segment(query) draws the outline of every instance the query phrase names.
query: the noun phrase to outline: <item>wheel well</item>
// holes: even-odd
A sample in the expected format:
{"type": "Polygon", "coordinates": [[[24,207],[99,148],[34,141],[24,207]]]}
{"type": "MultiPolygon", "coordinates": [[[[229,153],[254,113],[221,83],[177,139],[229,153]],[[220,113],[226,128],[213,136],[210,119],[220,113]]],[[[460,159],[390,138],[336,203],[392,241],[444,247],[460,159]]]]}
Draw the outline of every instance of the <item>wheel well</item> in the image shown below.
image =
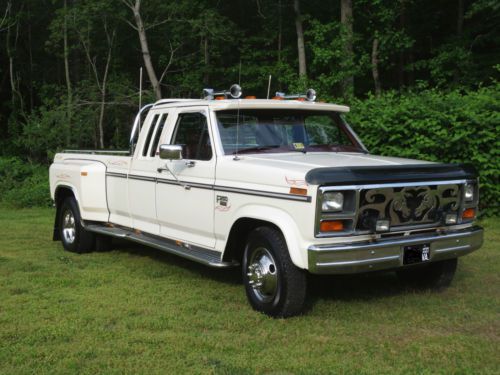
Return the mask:
{"type": "Polygon", "coordinates": [[[250,218],[240,218],[232,226],[225,249],[223,257],[223,261],[237,261],[241,263],[247,240],[249,233],[256,228],[262,226],[266,226],[271,227],[277,230],[281,233],[281,230],[274,224],[270,222],[262,220],[250,218]]]}
{"type": "Polygon", "coordinates": [[[68,197],[73,197],[75,196],[72,189],[68,187],[64,186],[59,186],[61,187],[57,187],[54,196],[56,211],[54,222],[53,237],[54,241],[60,240],[59,230],[58,229],[59,225],[60,210],[62,203],[68,197]]]}

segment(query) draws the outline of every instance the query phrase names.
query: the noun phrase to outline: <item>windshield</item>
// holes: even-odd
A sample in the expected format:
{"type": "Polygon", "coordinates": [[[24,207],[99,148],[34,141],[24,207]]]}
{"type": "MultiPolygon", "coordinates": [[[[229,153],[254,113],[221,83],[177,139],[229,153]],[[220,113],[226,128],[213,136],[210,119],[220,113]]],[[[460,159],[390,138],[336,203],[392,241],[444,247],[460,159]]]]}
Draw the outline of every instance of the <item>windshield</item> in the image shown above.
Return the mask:
{"type": "Polygon", "coordinates": [[[340,152],[344,151],[351,152],[364,152],[363,148],[349,132],[344,121],[338,113],[317,111],[292,110],[243,109],[239,111],[235,110],[217,111],[218,128],[225,154],[295,152],[316,152],[321,151],[340,152]]]}

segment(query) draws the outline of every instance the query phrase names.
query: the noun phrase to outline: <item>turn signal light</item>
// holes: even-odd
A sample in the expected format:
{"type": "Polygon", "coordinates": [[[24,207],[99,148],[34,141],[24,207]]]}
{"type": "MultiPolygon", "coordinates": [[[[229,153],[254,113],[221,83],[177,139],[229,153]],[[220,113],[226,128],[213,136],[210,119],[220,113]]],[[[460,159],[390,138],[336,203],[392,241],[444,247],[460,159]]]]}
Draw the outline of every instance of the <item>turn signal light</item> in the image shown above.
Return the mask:
{"type": "Polygon", "coordinates": [[[256,96],[245,96],[245,99],[256,99],[256,96]]]}
{"type": "Polygon", "coordinates": [[[323,232],[329,232],[342,231],[344,230],[344,226],[343,221],[335,220],[328,220],[326,221],[322,221],[320,225],[320,231],[323,232]]]}
{"type": "Polygon", "coordinates": [[[475,209],[473,208],[469,208],[465,210],[462,215],[462,219],[474,219],[475,215],[475,209]]]}

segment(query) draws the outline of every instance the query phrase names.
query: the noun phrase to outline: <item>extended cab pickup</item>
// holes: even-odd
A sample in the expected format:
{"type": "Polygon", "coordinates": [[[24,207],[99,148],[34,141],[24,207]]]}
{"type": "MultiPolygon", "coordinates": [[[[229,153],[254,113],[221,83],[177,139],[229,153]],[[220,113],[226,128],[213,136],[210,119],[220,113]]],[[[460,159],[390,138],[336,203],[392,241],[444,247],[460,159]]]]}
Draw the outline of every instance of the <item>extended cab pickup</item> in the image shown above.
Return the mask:
{"type": "Polygon", "coordinates": [[[220,100],[164,99],[143,108],[138,114],[132,131],[130,151],[68,151],[56,154],[50,169],[50,188],[56,207],[54,239],[61,240],[66,250],[80,253],[109,248],[112,236],[154,247],[214,267],[241,266],[247,297],[252,307],[269,315],[283,317],[298,314],[303,310],[306,293],[307,274],[343,274],[382,270],[395,270],[402,281],[428,287],[444,287],[450,284],[457,266],[457,258],[480,248],[484,231],[474,224],[478,205],[478,179],[475,170],[468,166],[371,155],[343,118],[349,107],[304,100],[226,99],[220,100]]]}

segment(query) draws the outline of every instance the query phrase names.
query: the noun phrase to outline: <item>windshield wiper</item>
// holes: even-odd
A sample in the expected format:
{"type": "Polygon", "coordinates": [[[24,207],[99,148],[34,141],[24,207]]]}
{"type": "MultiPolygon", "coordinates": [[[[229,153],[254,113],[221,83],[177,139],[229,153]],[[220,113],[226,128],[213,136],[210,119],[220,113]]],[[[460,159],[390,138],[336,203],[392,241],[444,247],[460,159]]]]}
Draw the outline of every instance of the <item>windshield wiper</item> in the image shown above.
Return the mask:
{"type": "Polygon", "coordinates": [[[242,153],[246,153],[256,151],[260,151],[272,149],[282,147],[279,145],[269,145],[265,146],[259,146],[242,149],[241,149],[236,152],[235,150],[234,154],[238,153],[238,154],[242,153]]]}

